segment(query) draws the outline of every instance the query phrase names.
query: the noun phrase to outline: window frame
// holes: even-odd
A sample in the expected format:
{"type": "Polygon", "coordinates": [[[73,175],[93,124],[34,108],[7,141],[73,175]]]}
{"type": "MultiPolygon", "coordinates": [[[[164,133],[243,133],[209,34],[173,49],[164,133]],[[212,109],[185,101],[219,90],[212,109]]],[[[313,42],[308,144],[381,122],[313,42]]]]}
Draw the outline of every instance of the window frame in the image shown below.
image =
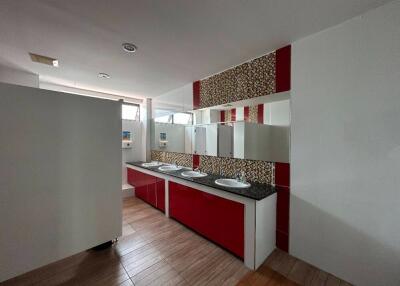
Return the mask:
{"type": "Polygon", "coordinates": [[[141,113],[140,115],[141,110],[139,109],[141,109],[139,104],[124,102],[122,102],[121,111],[121,119],[123,120],[140,121],[140,117],[141,113]],[[137,112],[135,116],[136,119],[129,119],[123,118],[122,114],[124,113],[122,111],[123,105],[130,106],[136,106],[137,108],[137,112]]]}

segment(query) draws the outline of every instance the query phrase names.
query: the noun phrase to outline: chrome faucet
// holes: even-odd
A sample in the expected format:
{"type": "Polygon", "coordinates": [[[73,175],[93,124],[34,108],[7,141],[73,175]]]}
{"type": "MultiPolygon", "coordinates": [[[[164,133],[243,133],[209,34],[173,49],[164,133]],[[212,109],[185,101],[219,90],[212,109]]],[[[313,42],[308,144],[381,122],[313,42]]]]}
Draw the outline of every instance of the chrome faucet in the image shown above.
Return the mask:
{"type": "Polygon", "coordinates": [[[236,176],[236,180],[243,183],[246,183],[245,172],[243,171],[239,171],[241,172],[238,172],[236,176]]]}
{"type": "Polygon", "coordinates": [[[221,165],[219,165],[219,174],[222,178],[224,175],[224,173],[222,167],[221,169],[221,165]]]}
{"type": "Polygon", "coordinates": [[[237,172],[235,178],[236,180],[240,182],[241,180],[241,176],[240,172],[237,172]]]}

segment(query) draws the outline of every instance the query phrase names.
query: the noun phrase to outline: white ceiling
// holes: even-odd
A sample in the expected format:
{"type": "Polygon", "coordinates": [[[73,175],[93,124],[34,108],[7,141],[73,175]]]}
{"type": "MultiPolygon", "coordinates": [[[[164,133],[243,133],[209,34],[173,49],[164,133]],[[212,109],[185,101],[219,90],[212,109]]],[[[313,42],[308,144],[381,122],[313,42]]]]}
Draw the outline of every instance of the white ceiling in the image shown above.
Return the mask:
{"type": "Polygon", "coordinates": [[[203,78],[283,46],[305,36],[327,28],[390,1],[386,0],[203,0],[173,0],[169,1],[135,0],[0,0],[0,64],[26,70],[40,75],[40,81],[120,95],[135,97],[154,97],[184,85],[195,80],[203,78]],[[59,69],[30,62],[28,51],[57,58],[61,61],[59,69]],[[133,42],[139,47],[136,55],[130,55],[122,51],[121,46],[122,42],[133,42]],[[99,71],[109,73],[112,78],[107,80],[98,78],[99,71]]]}

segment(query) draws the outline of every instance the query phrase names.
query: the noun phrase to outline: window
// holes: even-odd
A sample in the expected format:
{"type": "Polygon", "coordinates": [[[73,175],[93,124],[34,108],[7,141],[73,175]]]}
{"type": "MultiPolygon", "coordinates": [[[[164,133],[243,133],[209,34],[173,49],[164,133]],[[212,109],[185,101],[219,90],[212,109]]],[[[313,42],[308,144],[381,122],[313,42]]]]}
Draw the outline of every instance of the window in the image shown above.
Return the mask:
{"type": "Polygon", "coordinates": [[[163,123],[172,123],[172,115],[167,115],[159,117],[158,117],[154,119],[156,121],[154,122],[163,123]]]}
{"type": "Polygon", "coordinates": [[[174,124],[178,124],[191,125],[192,123],[192,117],[193,117],[191,113],[177,113],[173,115],[173,122],[174,124]]]}
{"type": "Polygon", "coordinates": [[[188,125],[192,125],[193,121],[193,115],[190,113],[176,113],[174,114],[166,115],[158,117],[155,118],[154,121],[160,123],[168,123],[177,124],[188,125]]]}
{"type": "Polygon", "coordinates": [[[129,104],[122,104],[122,119],[130,120],[134,120],[139,121],[140,119],[140,109],[139,105],[129,104]]]}

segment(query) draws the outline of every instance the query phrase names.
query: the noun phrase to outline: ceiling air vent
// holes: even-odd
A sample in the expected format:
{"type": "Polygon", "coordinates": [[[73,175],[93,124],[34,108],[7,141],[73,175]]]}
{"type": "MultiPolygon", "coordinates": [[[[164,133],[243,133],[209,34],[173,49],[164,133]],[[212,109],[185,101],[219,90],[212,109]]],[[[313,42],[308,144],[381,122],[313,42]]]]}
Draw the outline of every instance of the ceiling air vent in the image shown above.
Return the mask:
{"type": "Polygon", "coordinates": [[[51,66],[56,67],[58,67],[59,64],[57,59],[52,58],[45,56],[40,55],[31,53],[29,53],[30,56],[32,61],[35,62],[51,66]]]}

